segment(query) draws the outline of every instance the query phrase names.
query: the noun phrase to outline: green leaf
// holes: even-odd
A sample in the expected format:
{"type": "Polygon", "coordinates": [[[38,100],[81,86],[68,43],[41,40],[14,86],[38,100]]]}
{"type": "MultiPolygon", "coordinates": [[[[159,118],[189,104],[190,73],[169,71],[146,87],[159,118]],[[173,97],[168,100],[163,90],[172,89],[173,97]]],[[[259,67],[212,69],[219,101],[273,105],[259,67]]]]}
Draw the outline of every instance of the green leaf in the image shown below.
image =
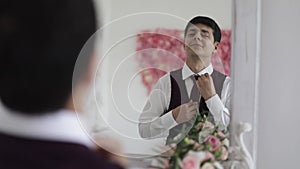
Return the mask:
{"type": "Polygon", "coordinates": [[[180,164],[179,163],[180,159],[178,157],[176,160],[175,169],[180,169],[180,164]]]}
{"type": "Polygon", "coordinates": [[[221,154],[222,156],[222,151],[223,150],[219,149],[217,151],[216,150],[214,154],[217,159],[220,158],[221,154]]]}

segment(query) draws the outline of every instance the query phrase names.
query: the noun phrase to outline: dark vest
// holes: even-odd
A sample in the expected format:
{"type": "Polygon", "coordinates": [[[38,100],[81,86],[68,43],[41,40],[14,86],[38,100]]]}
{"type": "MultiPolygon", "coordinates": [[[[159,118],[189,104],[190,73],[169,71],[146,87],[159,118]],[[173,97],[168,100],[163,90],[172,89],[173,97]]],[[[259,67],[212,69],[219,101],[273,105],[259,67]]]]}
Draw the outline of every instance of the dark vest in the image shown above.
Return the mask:
{"type": "MultiPolygon", "coordinates": [[[[180,105],[189,102],[190,99],[187,92],[185,82],[182,78],[182,68],[177,70],[170,72],[171,87],[171,95],[169,107],[163,114],[164,114],[174,109],[180,105]]],[[[170,129],[168,138],[167,139],[167,144],[171,143],[170,141],[179,133],[185,131],[183,137],[192,127],[195,121],[196,117],[189,121],[178,125],[170,129]]],[[[225,75],[219,72],[214,70],[211,76],[213,80],[215,88],[217,94],[221,97],[221,94],[223,86],[224,81],[226,77],[225,75]]],[[[198,94],[197,102],[200,98],[199,109],[200,113],[204,111],[209,111],[203,97],[199,98],[200,97],[198,94]]],[[[208,116],[208,121],[213,122],[213,118],[211,114],[210,113],[206,116],[208,116]]],[[[192,92],[191,95],[192,97],[192,92]]]]}

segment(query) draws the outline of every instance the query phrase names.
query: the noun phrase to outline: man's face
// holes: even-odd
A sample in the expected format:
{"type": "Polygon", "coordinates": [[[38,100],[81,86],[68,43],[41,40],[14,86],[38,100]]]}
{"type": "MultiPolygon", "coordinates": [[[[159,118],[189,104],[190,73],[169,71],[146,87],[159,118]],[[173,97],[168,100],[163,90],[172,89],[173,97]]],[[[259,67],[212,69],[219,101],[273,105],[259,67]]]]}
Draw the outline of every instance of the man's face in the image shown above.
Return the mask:
{"type": "Polygon", "coordinates": [[[218,42],[214,42],[213,31],[213,29],[208,26],[201,24],[194,24],[196,25],[192,25],[189,27],[185,37],[185,45],[184,47],[186,52],[188,56],[189,57],[196,54],[200,59],[209,58],[213,55],[212,54],[216,49],[218,45],[218,42]]]}

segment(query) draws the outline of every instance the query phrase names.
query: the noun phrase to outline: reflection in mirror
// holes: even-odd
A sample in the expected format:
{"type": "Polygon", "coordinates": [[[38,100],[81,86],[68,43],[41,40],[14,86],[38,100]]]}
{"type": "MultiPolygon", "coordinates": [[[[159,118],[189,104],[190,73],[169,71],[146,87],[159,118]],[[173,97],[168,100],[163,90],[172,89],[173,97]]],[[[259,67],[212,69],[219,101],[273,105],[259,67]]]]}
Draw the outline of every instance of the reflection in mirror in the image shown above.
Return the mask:
{"type": "MultiPolygon", "coordinates": [[[[186,51],[195,51],[197,47],[192,46],[192,39],[188,47],[184,45],[184,30],[189,20],[198,15],[204,15],[213,18],[221,28],[222,38],[220,43],[215,43],[214,39],[213,32],[209,32],[209,36],[205,43],[209,48],[208,53],[214,53],[211,60],[212,65],[214,69],[226,75],[230,75],[230,67],[231,45],[230,41],[231,31],[231,0],[220,1],[204,0],[192,0],[187,2],[181,1],[148,1],[134,0],[130,4],[125,1],[109,0],[96,1],[99,8],[103,9],[101,5],[105,6],[103,13],[105,23],[101,29],[104,38],[101,53],[100,61],[97,68],[97,73],[92,98],[87,107],[90,112],[95,112],[96,124],[94,127],[94,135],[99,136],[111,137],[120,141],[123,147],[123,151],[122,155],[133,157],[149,156],[161,154],[164,148],[166,142],[165,138],[157,137],[150,139],[142,138],[139,126],[141,122],[141,114],[146,104],[148,97],[155,92],[162,95],[161,100],[154,99],[160,103],[168,105],[169,96],[159,91],[153,91],[153,88],[159,79],[167,73],[177,69],[183,67],[187,58],[186,51]],[[217,47],[216,51],[213,50],[217,47]]],[[[220,103],[222,110],[222,105],[228,104],[224,96],[229,96],[227,89],[228,78],[224,77],[223,81],[220,84],[221,88],[215,87],[217,91],[207,94],[203,91],[202,95],[207,96],[206,101],[217,92],[220,96],[212,102],[205,104],[211,104],[215,102],[220,103]]],[[[223,113],[218,106],[207,105],[208,109],[213,109],[223,113]]],[[[214,116],[212,113],[212,118],[218,118],[219,122],[226,120],[223,116],[214,116]]],[[[196,23],[196,27],[202,31],[208,28],[200,26],[196,23]]],[[[169,125],[173,127],[171,123],[166,117],[164,123],[170,123],[169,125]]],[[[208,67],[210,60],[207,60],[204,67],[208,67]]],[[[205,126],[209,128],[209,124],[201,124],[205,126]]],[[[153,127],[160,127],[160,123],[153,127]]],[[[206,37],[202,37],[201,42],[206,37]]],[[[191,59],[191,64],[195,61],[191,59]]],[[[224,136],[219,133],[221,138],[224,136]]],[[[190,88],[186,90],[192,90],[191,86],[190,88]]],[[[194,79],[189,82],[193,83],[194,79]]]]}

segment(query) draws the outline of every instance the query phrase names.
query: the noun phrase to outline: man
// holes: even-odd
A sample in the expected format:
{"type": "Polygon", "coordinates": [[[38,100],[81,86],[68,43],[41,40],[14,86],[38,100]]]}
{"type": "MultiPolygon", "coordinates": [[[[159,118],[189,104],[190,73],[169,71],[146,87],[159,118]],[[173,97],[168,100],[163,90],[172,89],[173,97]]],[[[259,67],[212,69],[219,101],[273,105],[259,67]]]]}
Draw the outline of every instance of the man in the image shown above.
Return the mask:
{"type": "Polygon", "coordinates": [[[230,78],[213,69],[211,62],[212,55],[217,49],[221,39],[221,32],[219,27],[213,19],[203,16],[197,16],[190,20],[185,29],[184,34],[184,48],[187,55],[187,59],[184,65],[181,69],[168,73],[160,79],[155,86],[148,99],[140,117],[139,130],[141,137],[148,138],[167,137],[167,144],[172,142],[171,140],[175,138],[183,129],[184,124],[186,132],[191,128],[195,119],[197,111],[201,112],[208,111],[208,119],[222,129],[226,129],[229,123],[230,114],[228,109],[230,104],[230,97],[231,93],[230,86],[230,78]]]}
{"type": "Polygon", "coordinates": [[[72,96],[81,97],[91,82],[92,59],[93,46],[87,47],[81,59],[81,65],[76,71],[77,76],[74,80],[74,87],[72,92],[72,76],[77,58],[84,44],[96,30],[96,21],[94,8],[92,0],[52,0],[48,1],[32,0],[27,1],[7,0],[0,3],[0,67],[1,71],[0,96],[5,112],[0,112],[0,168],[15,169],[24,168],[29,169],[76,169],[83,168],[94,169],[99,168],[114,169],[123,168],[107,159],[106,154],[95,151],[96,147],[83,130],[78,121],[72,96]]]}

